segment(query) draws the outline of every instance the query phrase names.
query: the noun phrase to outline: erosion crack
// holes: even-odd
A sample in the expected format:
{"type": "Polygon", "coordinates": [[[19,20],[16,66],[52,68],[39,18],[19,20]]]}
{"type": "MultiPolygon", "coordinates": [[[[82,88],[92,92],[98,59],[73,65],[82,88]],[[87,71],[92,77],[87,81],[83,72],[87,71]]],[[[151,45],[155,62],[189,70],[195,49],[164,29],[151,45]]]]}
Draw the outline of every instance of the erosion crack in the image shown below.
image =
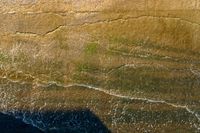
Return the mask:
{"type": "Polygon", "coordinates": [[[126,17],[111,19],[100,20],[91,22],[85,22],[78,24],[73,24],[63,25],[59,25],[53,29],[42,34],[35,33],[29,32],[23,32],[17,31],[16,34],[18,33],[25,34],[29,34],[33,35],[32,34],[40,36],[43,36],[53,33],[58,30],[64,27],[75,27],[84,26],[97,24],[104,23],[110,23],[120,21],[127,21],[137,19],[146,18],[161,19],[171,19],[175,20],[179,21],[178,20],[186,23],[198,26],[200,26],[200,24],[195,22],[189,21],[189,20],[177,17],[171,17],[161,16],[141,15],[143,16],[131,17],[126,17]]]}

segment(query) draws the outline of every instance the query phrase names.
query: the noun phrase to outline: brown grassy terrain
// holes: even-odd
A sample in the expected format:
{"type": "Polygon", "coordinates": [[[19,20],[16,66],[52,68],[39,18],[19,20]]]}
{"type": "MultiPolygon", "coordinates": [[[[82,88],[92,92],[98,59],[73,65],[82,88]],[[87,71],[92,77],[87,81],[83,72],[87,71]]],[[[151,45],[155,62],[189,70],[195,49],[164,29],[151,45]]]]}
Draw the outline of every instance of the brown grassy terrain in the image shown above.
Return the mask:
{"type": "Polygon", "coordinates": [[[194,132],[199,126],[199,111],[200,105],[199,101],[200,95],[199,87],[200,69],[200,44],[200,19],[199,5],[198,1],[191,1],[181,0],[172,2],[168,0],[160,1],[151,0],[115,1],[105,0],[92,2],[88,0],[82,2],[74,0],[68,1],[54,1],[47,2],[41,0],[25,3],[28,1],[19,1],[15,3],[9,2],[0,2],[0,24],[0,57],[1,95],[1,110],[56,110],[54,109],[66,110],[80,108],[89,108],[102,119],[109,128],[114,132],[144,132],[145,130],[151,132],[194,132]]]}

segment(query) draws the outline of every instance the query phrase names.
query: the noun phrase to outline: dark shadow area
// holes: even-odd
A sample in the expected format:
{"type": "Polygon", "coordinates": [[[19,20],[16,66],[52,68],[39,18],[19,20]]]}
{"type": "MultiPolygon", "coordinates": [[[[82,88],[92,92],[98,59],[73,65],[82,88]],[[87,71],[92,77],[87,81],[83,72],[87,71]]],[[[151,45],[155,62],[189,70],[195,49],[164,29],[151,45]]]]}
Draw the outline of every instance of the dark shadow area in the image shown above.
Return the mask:
{"type": "Polygon", "coordinates": [[[0,114],[0,133],[44,133],[38,129],[39,128],[34,127],[31,125],[25,123],[21,120],[20,119],[16,119],[15,117],[1,113],[0,114]]]}
{"type": "MultiPolygon", "coordinates": [[[[4,131],[8,130],[4,127],[8,127],[8,128],[13,126],[15,128],[19,131],[24,131],[19,133],[38,133],[42,131],[37,130],[33,127],[30,126],[35,124],[38,128],[43,130],[43,132],[48,133],[110,133],[110,131],[96,115],[88,109],[78,109],[80,110],[76,110],[60,111],[61,110],[55,111],[48,111],[38,112],[40,111],[30,112],[18,111],[14,113],[11,113],[11,115],[16,115],[14,116],[20,119],[11,118],[14,120],[10,120],[7,118],[12,116],[9,116],[6,117],[2,115],[1,118],[1,129],[6,130],[4,131]],[[19,123],[23,123],[23,122],[19,120],[22,119],[31,124],[31,125],[24,124],[24,125],[19,123]],[[28,131],[30,132],[25,132],[24,130],[28,131]]],[[[13,130],[9,131],[9,129],[8,131],[12,133],[13,130]]],[[[3,133],[8,133],[8,132],[0,132],[3,133]]],[[[15,130],[13,133],[16,133],[15,130]]]]}

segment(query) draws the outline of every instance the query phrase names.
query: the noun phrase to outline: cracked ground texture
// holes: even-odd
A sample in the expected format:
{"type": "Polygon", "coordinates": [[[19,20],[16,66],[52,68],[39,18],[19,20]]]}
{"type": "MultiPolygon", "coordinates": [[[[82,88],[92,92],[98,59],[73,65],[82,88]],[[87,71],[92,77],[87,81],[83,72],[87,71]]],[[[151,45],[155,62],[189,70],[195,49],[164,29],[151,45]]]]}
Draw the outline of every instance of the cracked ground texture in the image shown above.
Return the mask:
{"type": "MultiPolygon", "coordinates": [[[[107,0],[54,0],[50,1],[40,0],[17,0],[13,1],[1,0],[0,5],[0,107],[1,112],[14,116],[21,119],[25,122],[38,128],[45,132],[49,132],[55,129],[62,133],[68,122],[67,120],[62,119],[62,115],[50,117],[52,121],[46,121],[46,116],[35,112],[76,110],[83,109],[89,109],[100,119],[111,132],[118,133],[200,133],[200,127],[200,26],[200,1],[196,0],[107,0]],[[59,120],[59,126],[54,123],[59,120]]],[[[74,126],[74,130],[78,132],[80,127],[74,126]]]]}

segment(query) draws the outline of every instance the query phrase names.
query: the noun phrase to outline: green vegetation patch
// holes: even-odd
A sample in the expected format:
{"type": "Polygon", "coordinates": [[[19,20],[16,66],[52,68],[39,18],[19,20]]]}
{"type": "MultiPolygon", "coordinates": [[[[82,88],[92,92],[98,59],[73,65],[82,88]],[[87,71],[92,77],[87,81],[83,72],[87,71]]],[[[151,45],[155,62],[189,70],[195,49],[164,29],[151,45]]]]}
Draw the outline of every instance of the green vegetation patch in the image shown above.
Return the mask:
{"type": "Polygon", "coordinates": [[[77,66],[77,71],[80,72],[91,72],[92,73],[100,71],[100,68],[96,65],[89,63],[78,63],[77,66]]]}
{"type": "Polygon", "coordinates": [[[94,42],[91,42],[87,44],[85,48],[85,53],[91,55],[92,55],[96,53],[97,53],[98,47],[98,43],[94,42]]]}
{"type": "Polygon", "coordinates": [[[0,62],[7,62],[7,63],[11,61],[11,57],[7,54],[3,52],[0,51],[0,62]]]}

